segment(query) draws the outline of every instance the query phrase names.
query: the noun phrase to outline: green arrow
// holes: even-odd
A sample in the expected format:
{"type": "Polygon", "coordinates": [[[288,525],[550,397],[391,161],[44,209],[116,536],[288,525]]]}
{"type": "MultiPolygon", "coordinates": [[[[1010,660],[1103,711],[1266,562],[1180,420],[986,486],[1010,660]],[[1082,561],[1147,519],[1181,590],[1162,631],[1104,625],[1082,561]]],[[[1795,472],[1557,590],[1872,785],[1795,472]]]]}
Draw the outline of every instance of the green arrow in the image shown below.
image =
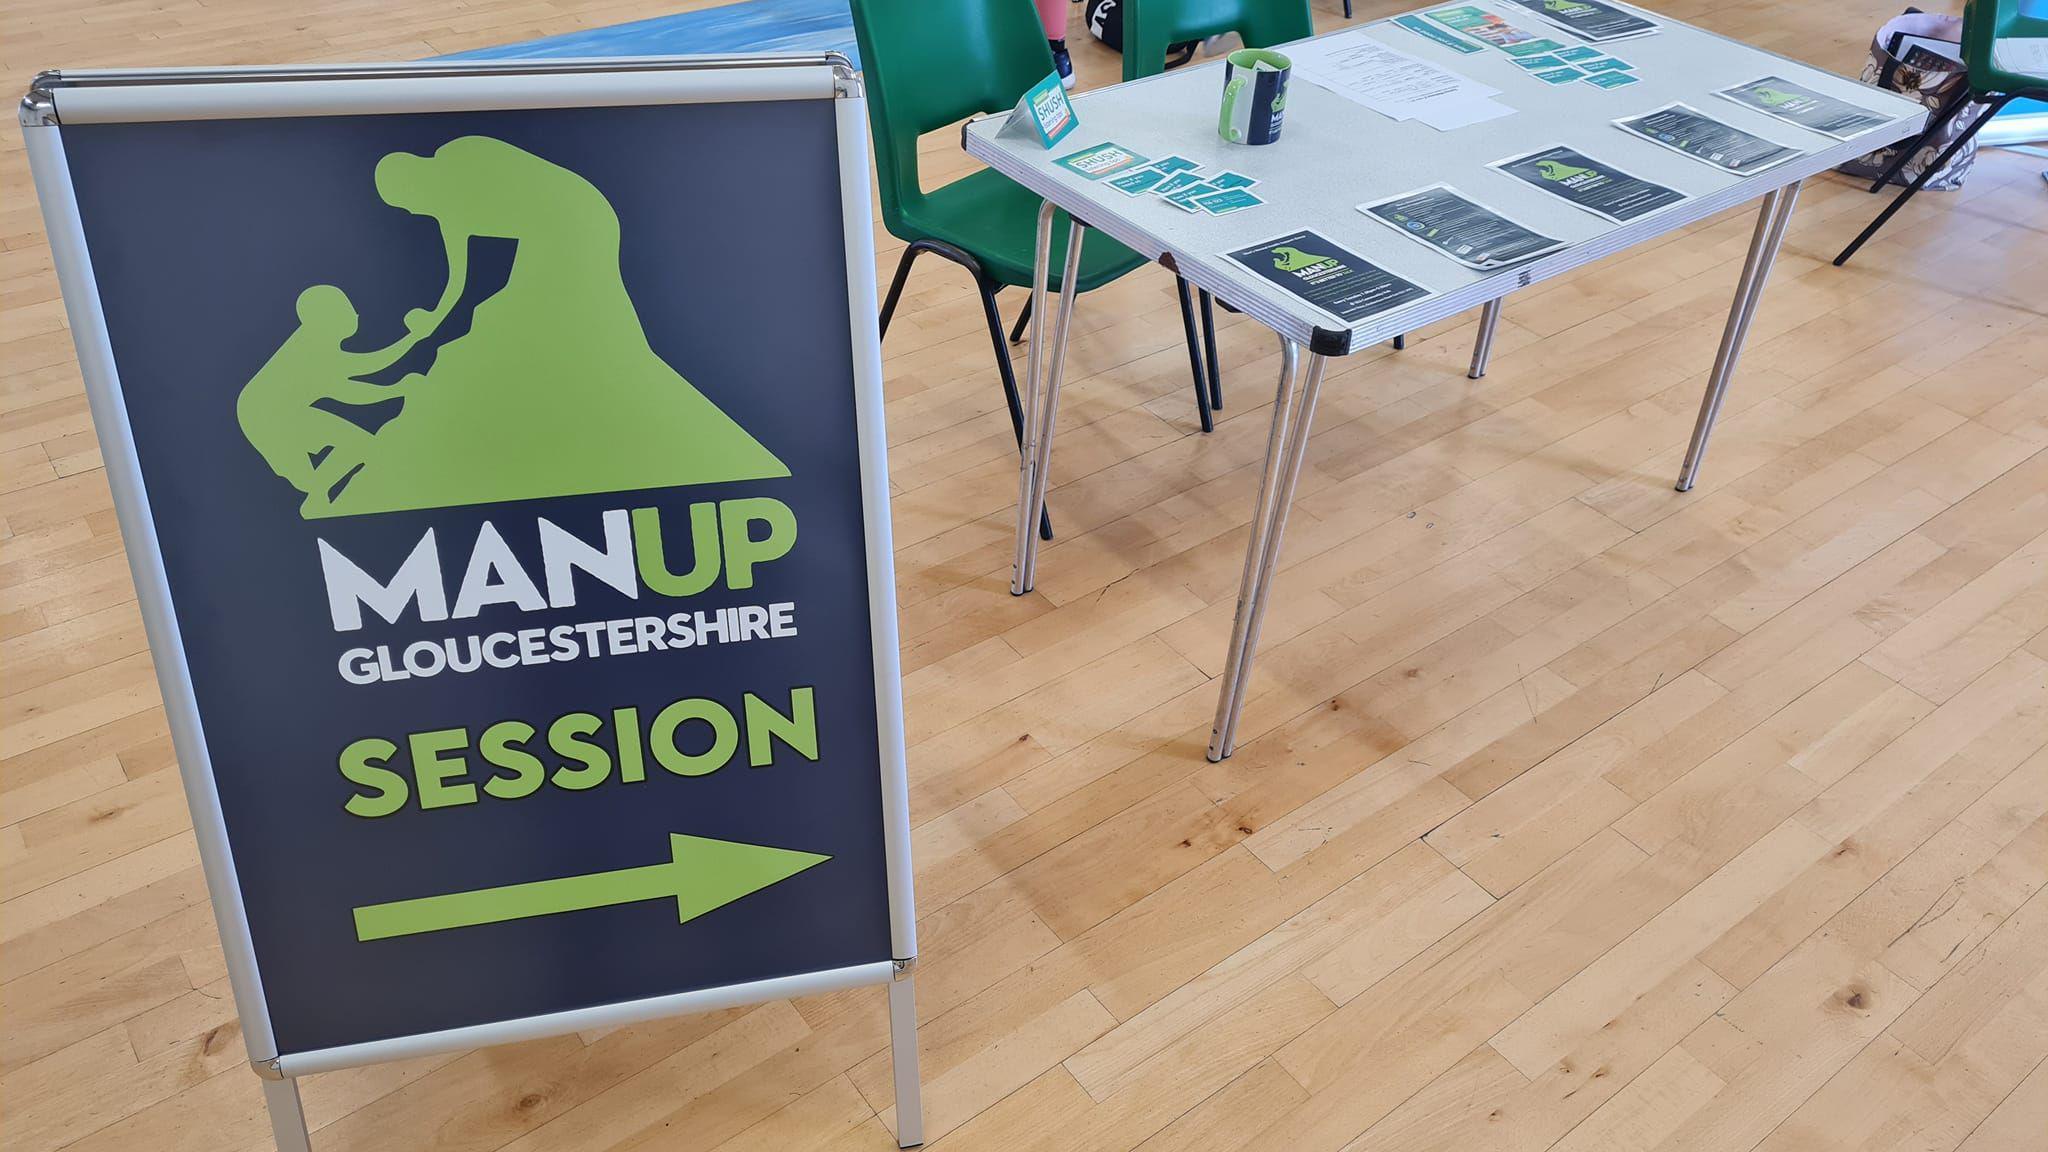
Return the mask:
{"type": "Polygon", "coordinates": [[[368,941],[656,899],[676,899],[681,923],[777,883],[826,860],[829,856],[779,848],[672,833],[671,860],[658,864],[358,907],[353,911],[358,939],[368,941]]]}

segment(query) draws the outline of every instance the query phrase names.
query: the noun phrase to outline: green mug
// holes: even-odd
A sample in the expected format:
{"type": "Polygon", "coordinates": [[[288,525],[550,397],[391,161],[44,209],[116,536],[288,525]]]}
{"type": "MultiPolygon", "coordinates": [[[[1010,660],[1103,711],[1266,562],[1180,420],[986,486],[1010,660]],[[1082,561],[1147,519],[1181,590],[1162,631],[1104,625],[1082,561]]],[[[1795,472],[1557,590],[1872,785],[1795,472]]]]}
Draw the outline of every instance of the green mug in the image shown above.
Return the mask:
{"type": "Polygon", "coordinates": [[[1279,139],[1291,61],[1281,53],[1263,49],[1241,49],[1226,56],[1224,76],[1225,81],[1218,127],[1219,135],[1228,142],[1257,145],[1267,144],[1279,139]]]}

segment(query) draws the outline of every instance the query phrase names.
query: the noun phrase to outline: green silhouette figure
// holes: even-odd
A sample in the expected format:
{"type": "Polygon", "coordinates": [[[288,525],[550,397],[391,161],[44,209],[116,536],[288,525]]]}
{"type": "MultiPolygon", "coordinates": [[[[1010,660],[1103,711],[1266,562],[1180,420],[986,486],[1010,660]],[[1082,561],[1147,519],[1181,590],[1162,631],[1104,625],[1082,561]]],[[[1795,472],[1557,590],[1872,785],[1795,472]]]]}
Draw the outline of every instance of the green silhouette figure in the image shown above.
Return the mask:
{"type": "Polygon", "coordinates": [[[1756,97],[1762,102],[1773,107],[1779,107],[1792,102],[1798,99],[1798,94],[1769,87],[1759,87],[1752,90],[1756,97]]]}
{"type": "Polygon", "coordinates": [[[1272,249],[1275,269],[1284,272],[1294,272],[1331,259],[1330,257],[1309,253],[1292,246],[1278,246],[1272,249]]]}
{"type": "Polygon", "coordinates": [[[358,330],[358,317],[345,291],[330,285],[316,285],[303,291],[295,304],[300,325],[241,391],[237,400],[237,418],[245,436],[277,474],[307,494],[304,514],[311,516],[327,503],[331,490],[364,462],[372,434],[351,420],[313,405],[322,398],[350,405],[374,405],[406,394],[402,386],[377,386],[350,378],[382,371],[403,356],[432,325],[428,313],[417,309],[407,315],[408,335],[383,350],[351,353],[340,346],[358,330]]]}
{"type": "Polygon", "coordinates": [[[307,494],[300,514],[312,518],[788,476],[789,468],[652,351],[621,276],[619,218],[601,192],[581,176],[503,141],[473,135],[452,140],[428,156],[394,152],[377,163],[374,185],[385,203],[438,222],[448,265],[448,284],[434,309],[408,312],[406,337],[378,352],[346,353],[338,344],[355,330],[354,311],[338,288],[315,287],[300,297],[300,327],[244,388],[237,407],[244,434],[278,474],[307,494]],[[439,346],[430,369],[385,387],[353,379],[385,368],[440,327],[463,292],[469,243],[475,237],[511,238],[517,247],[505,285],[473,308],[469,330],[439,346]],[[403,408],[373,433],[311,403],[320,399],[361,406],[397,395],[403,408]]]}
{"type": "Polygon", "coordinates": [[[1535,164],[1540,176],[1547,181],[1561,181],[1583,175],[1596,174],[1589,168],[1569,165],[1555,160],[1541,160],[1535,164]]]}
{"type": "Polygon", "coordinates": [[[1593,10],[1591,6],[1574,0],[1545,0],[1544,7],[1549,10],[1562,13],[1576,13],[1589,12],[1593,10]]]}

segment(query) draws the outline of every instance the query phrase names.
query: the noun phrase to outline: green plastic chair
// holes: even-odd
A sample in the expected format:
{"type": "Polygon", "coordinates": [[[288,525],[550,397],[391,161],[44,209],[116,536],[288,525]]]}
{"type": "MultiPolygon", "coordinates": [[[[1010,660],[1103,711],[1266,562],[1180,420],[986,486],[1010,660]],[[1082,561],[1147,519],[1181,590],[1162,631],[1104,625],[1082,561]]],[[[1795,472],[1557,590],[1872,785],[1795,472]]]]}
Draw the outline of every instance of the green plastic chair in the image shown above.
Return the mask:
{"type": "Polygon", "coordinates": [[[2021,51],[2048,52],[2048,0],[1966,0],[1960,49],[1968,78],[1967,86],[1931,119],[1923,133],[1901,149],[1868,190],[1875,194],[1887,183],[1970,102],[1981,101],[1987,105],[1977,119],[1961,134],[1832,261],[1837,267],[1844,264],[1971,139],[2010,101],[2021,98],[2048,100],[2048,67],[2037,68],[2019,60],[2021,51]]]}
{"type": "MultiPolygon", "coordinates": [[[[1021,446],[1023,414],[995,294],[1006,286],[1028,287],[1034,279],[1039,197],[994,170],[983,170],[926,193],[919,184],[918,138],[977,113],[1007,112],[1030,87],[1054,71],[1049,47],[1032,5],[1024,0],[853,0],[851,11],[864,74],[884,226],[906,245],[880,313],[880,330],[886,332],[915,257],[927,251],[960,265],[974,275],[1013,425],[1021,446]]],[[[1085,242],[1075,290],[1089,292],[1148,263],[1143,256],[1097,232],[1085,242]]],[[[1059,288],[1068,231],[1064,212],[1055,221],[1051,265],[1053,287],[1059,288]]],[[[1195,380],[1205,432],[1212,427],[1200,372],[1195,380]]],[[[1184,325],[1193,344],[1193,316],[1184,303],[1184,325]]],[[[1041,522],[1041,535],[1051,538],[1049,522],[1041,522]]]]}

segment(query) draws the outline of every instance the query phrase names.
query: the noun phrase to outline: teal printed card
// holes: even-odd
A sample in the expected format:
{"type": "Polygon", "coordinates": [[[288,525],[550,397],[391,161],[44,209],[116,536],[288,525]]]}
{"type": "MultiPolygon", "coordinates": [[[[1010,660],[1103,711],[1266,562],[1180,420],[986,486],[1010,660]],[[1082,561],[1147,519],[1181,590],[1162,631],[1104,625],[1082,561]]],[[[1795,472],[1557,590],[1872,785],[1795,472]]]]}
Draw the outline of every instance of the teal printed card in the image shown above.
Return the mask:
{"type": "Polygon", "coordinates": [[[1027,135],[1036,138],[1042,147],[1051,148],[1071,132],[1078,125],[1078,118],[1055,71],[1029,89],[1020,99],[998,136],[1027,135]]]}
{"type": "Polygon", "coordinates": [[[1096,180],[1144,163],[1146,158],[1114,143],[1106,143],[1057,158],[1054,162],[1090,180],[1096,180]]]}
{"type": "Polygon", "coordinates": [[[1585,46],[1574,46],[1558,50],[1555,55],[1568,62],[1575,62],[1596,59],[1601,56],[1601,52],[1597,49],[1585,46]]]}
{"type": "Polygon", "coordinates": [[[1184,188],[1205,182],[1203,177],[1192,171],[1181,171],[1171,175],[1152,189],[1155,194],[1168,196],[1184,188]]]}
{"type": "Polygon", "coordinates": [[[1127,195],[1136,196],[1151,190],[1159,183],[1167,178],[1167,173],[1152,167],[1148,167],[1124,174],[1108,181],[1110,186],[1127,195]]]}
{"type": "Polygon", "coordinates": [[[1603,58],[1579,63],[1578,67],[1587,72],[1604,72],[1622,70],[1631,70],[1633,66],[1627,62],[1614,58],[1603,58]]]}
{"type": "Polygon", "coordinates": [[[1626,71],[1611,71],[1589,74],[1584,77],[1585,82],[1606,89],[1618,88],[1637,82],[1638,77],[1626,71]]]}
{"type": "Polygon", "coordinates": [[[1539,56],[1517,58],[1513,60],[1516,65],[1526,70],[1534,71],[1544,69],[1562,67],[1566,65],[1566,61],[1558,54],[1544,54],[1539,56]]]}
{"type": "Polygon", "coordinates": [[[1210,215],[1221,215],[1261,205],[1263,201],[1253,193],[1244,188],[1239,187],[1197,196],[1193,198],[1194,205],[1210,215]]]}
{"type": "Polygon", "coordinates": [[[1152,162],[1147,167],[1159,170],[1164,176],[1179,172],[1198,169],[1200,165],[1193,160],[1176,155],[1172,155],[1152,162]]]}
{"type": "Polygon", "coordinates": [[[1569,83],[1588,75],[1578,69],[1570,67],[1565,67],[1536,73],[1537,78],[1553,85],[1569,83]]]}
{"type": "Polygon", "coordinates": [[[1221,189],[1248,188],[1254,186],[1258,183],[1257,179],[1236,172],[1226,171],[1210,178],[1208,182],[1221,189]]]}

